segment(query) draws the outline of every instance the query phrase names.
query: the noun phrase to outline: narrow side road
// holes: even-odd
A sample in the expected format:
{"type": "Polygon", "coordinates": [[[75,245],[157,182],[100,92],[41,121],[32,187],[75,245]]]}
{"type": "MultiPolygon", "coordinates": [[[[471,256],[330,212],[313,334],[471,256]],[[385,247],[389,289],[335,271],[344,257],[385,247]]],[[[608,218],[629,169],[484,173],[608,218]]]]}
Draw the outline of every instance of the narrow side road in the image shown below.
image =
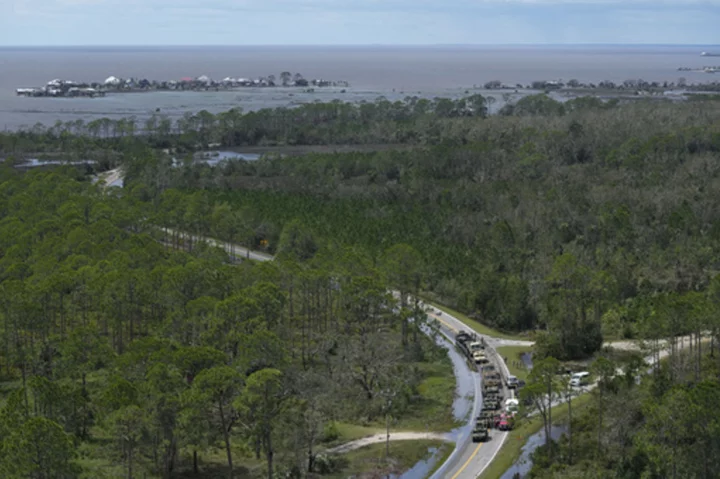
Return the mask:
{"type": "Polygon", "coordinates": [[[123,186],[124,173],[120,167],[112,170],[107,171],[100,174],[96,177],[98,181],[104,181],[106,187],[115,186],[123,186]]]}

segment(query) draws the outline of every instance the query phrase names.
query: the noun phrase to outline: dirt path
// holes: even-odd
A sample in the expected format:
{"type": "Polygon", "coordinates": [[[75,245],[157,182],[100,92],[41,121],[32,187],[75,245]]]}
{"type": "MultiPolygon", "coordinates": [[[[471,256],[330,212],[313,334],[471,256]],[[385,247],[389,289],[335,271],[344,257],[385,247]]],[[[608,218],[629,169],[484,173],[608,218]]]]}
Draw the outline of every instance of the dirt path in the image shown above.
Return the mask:
{"type": "MultiPolygon", "coordinates": [[[[382,433],[352,441],[335,447],[328,450],[327,452],[336,454],[345,453],[370,445],[387,442],[387,434],[382,433]]],[[[390,432],[390,441],[426,440],[436,440],[450,443],[454,441],[449,434],[439,433],[405,432],[390,432]]]]}

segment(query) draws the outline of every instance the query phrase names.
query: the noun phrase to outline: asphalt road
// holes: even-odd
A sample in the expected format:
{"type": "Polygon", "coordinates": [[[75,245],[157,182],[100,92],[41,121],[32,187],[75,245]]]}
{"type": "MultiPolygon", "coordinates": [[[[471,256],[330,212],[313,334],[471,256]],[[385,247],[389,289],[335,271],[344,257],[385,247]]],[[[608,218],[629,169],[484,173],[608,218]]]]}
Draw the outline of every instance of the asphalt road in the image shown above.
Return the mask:
{"type": "Polygon", "coordinates": [[[204,241],[208,243],[209,245],[218,247],[224,250],[235,259],[248,259],[256,261],[270,261],[275,258],[271,255],[254,251],[253,251],[238,245],[232,245],[226,242],[220,241],[210,238],[198,236],[176,231],[171,228],[164,228],[168,233],[177,234],[184,238],[190,238],[193,242],[204,241]]]}
{"type": "MultiPolygon", "coordinates": [[[[495,457],[506,440],[509,433],[494,429],[490,431],[490,440],[483,443],[473,443],[471,437],[475,419],[482,409],[482,375],[478,372],[474,372],[475,396],[472,414],[458,437],[455,450],[444,464],[437,471],[431,479],[474,479],[483,472],[495,457]]],[[[475,332],[458,319],[427,304],[423,304],[428,316],[437,321],[443,334],[450,337],[453,343],[455,334],[461,330],[468,332],[475,332]]],[[[490,348],[492,353],[500,340],[476,333],[486,341],[486,350],[490,348]]],[[[495,363],[505,378],[509,373],[506,364],[494,353],[495,363]]]]}

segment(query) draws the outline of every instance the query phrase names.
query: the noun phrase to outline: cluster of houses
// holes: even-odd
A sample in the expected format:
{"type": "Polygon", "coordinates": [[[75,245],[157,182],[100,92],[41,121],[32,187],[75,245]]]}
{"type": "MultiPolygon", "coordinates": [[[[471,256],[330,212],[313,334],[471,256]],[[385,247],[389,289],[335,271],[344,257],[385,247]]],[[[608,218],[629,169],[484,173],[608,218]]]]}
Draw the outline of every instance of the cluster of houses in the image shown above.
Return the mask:
{"type": "Polygon", "coordinates": [[[195,78],[189,77],[168,81],[155,81],[132,78],[124,79],[113,76],[108,77],[104,82],[81,83],[56,79],[49,82],[44,87],[30,88],[17,88],[16,93],[21,96],[50,97],[88,97],[103,96],[107,93],[135,92],[146,91],[194,91],[225,90],[244,87],[274,87],[278,86],[291,87],[349,87],[348,81],[332,81],[320,79],[307,80],[300,74],[291,75],[287,71],[280,75],[279,81],[274,75],[255,79],[226,77],[222,80],[216,81],[204,75],[195,78]]]}
{"type": "Polygon", "coordinates": [[[55,79],[50,81],[43,87],[21,88],[16,90],[17,95],[21,96],[44,97],[89,97],[104,96],[105,92],[93,86],[83,83],[55,79]]]}
{"type": "Polygon", "coordinates": [[[720,73],[720,66],[704,66],[700,68],[684,67],[679,67],[677,71],[699,72],[712,73],[720,73]]]}

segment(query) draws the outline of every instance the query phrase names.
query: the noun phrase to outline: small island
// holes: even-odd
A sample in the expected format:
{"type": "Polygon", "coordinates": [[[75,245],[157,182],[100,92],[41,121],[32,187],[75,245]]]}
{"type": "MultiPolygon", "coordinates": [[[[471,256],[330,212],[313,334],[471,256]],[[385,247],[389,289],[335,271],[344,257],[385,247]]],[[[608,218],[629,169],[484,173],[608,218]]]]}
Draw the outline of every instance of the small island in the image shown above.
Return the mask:
{"type": "Polygon", "coordinates": [[[685,67],[679,67],[677,71],[695,72],[706,73],[720,73],[720,66],[704,66],[699,68],[685,67]]]}
{"type": "Polygon", "coordinates": [[[322,79],[307,80],[299,73],[282,72],[279,77],[272,75],[257,78],[229,77],[216,81],[205,75],[197,77],[185,77],[178,80],[160,81],[132,78],[125,79],[113,76],[108,77],[104,82],[79,82],[67,80],[55,79],[50,81],[43,87],[32,87],[18,88],[15,93],[19,96],[36,97],[100,97],[110,93],[133,93],[157,91],[226,91],[244,88],[262,88],[285,87],[305,88],[310,87],[349,87],[349,83],[345,81],[333,81],[322,79]]]}

